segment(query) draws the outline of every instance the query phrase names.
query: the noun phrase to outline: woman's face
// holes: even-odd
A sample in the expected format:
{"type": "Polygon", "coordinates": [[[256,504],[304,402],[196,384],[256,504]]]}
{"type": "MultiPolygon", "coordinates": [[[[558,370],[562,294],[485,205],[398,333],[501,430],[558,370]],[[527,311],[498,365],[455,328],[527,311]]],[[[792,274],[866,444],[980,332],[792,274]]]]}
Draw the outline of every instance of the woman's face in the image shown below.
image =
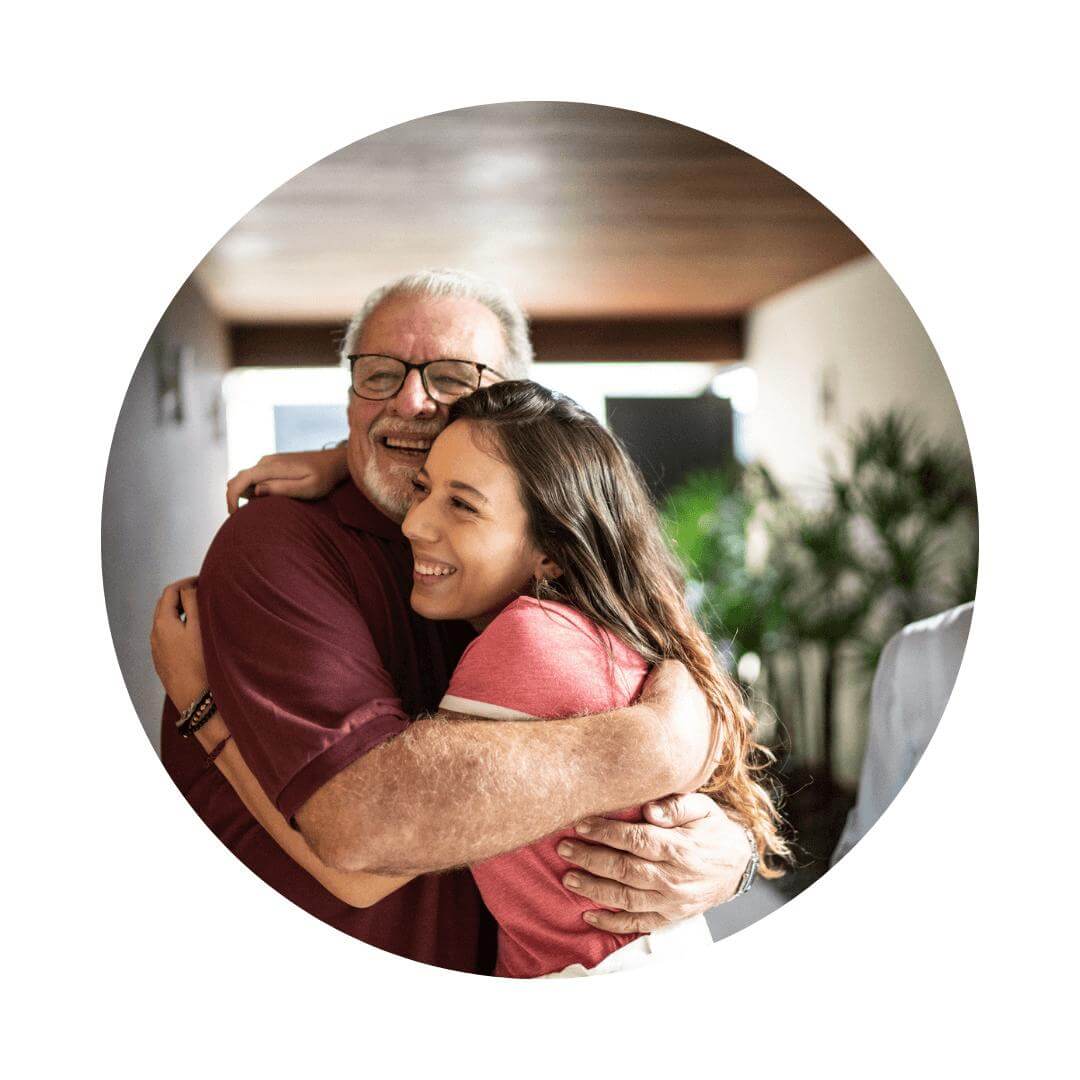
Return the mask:
{"type": "Polygon", "coordinates": [[[460,420],[447,427],[437,438],[416,478],[412,505],[401,526],[411,544],[414,558],[414,583],[410,603],[419,614],[434,620],[462,619],[482,628],[508,600],[528,590],[534,578],[555,576],[558,571],[532,543],[515,475],[509,466],[486,451],[472,421],[460,420]]]}

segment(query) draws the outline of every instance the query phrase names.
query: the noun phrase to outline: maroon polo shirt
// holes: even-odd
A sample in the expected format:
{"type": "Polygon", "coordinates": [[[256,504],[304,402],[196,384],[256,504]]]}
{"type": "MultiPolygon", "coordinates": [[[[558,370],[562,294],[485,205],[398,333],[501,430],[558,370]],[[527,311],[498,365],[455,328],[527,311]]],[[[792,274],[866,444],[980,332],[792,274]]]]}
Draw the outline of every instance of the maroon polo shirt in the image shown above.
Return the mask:
{"type": "MultiPolygon", "coordinates": [[[[327,781],[367,752],[405,729],[416,714],[436,709],[471,631],[462,624],[428,622],[410,608],[412,557],[398,526],[380,512],[348,481],[314,504],[271,496],[252,502],[221,526],[199,574],[200,619],[209,682],[224,719],[249,767],[282,814],[289,818],[327,781]]],[[[414,960],[462,971],[490,972],[494,964],[494,926],[467,871],[421,876],[366,910],[344,905],[283,853],[252,816],[197,743],[175,735],[175,711],[167,704],[161,732],[164,766],[194,808],[215,833],[253,872],[296,904],[353,937],[414,960]]]]}

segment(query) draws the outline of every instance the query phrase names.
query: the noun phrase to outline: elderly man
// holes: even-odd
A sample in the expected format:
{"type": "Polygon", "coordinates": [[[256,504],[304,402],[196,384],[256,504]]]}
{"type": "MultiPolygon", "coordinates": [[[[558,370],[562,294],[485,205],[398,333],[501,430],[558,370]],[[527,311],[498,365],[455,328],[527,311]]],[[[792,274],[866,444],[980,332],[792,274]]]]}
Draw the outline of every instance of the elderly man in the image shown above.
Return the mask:
{"type": "MultiPolygon", "coordinates": [[[[412,959],[465,971],[491,971],[495,933],[468,873],[432,874],[524,845],[602,807],[637,804],[680,789],[700,772],[700,744],[679,737],[678,700],[560,722],[448,722],[436,716],[412,720],[436,709],[469,633],[456,624],[430,624],[410,610],[411,556],[398,526],[409,505],[412,480],[447,418],[449,399],[496,379],[526,376],[531,353],[524,315],[504,292],[465,274],[432,271],[403,279],[375,292],[348,328],[342,354],[364,373],[363,392],[350,394],[346,481],[318,502],[257,498],[225,524],[212,545],[199,577],[201,627],[209,682],[241,752],[266,794],[327,864],[349,870],[422,875],[367,909],[342,904],[290,860],[257,824],[216,769],[191,741],[179,739],[169,716],[163,726],[163,758],[168,770],[202,818],[247,865],[297,904],[352,936],[412,959]]],[[[669,798],[650,811],[651,826],[590,819],[588,841],[571,845],[566,886],[617,911],[601,913],[602,925],[613,931],[649,931],[730,898],[743,877],[750,853],[745,835],[703,796],[669,798]]],[[[280,463],[270,458],[232,482],[229,502],[249,486],[259,495],[280,492],[280,463]]],[[[302,469],[340,468],[340,453],[304,458],[302,469]]]]}

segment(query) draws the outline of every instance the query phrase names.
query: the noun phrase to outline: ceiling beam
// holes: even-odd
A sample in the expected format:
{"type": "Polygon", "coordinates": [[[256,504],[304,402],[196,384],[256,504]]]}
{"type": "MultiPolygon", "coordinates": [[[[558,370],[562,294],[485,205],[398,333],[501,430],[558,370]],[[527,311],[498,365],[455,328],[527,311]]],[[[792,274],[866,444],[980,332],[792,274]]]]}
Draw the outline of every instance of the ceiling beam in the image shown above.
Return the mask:
{"type": "MultiPolygon", "coordinates": [[[[536,318],[530,324],[537,362],[615,361],[729,361],[741,359],[743,351],[743,320],[736,317],[694,317],[662,318],[616,317],[576,318],[536,318]]],[[[239,323],[231,325],[232,356],[234,366],[326,366],[338,363],[337,349],[344,329],[342,323],[253,324],[239,323]]]]}
{"type": "Polygon", "coordinates": [[[230,329],[233,366],[335,366],[338,362],[337,350],[344,331],[344,322],[320,323],[274,324],[270,323],[244,324],[234,323],[230,329]]]}
{"type": "Polygon", "coordinates": [[[741,359],[743,351],[742,319],[737,317],[676,317],[672,318],[598,317],[563,319],[537,319],[532,322],[532,337],[538,361],[727,361],[741,359]]]}

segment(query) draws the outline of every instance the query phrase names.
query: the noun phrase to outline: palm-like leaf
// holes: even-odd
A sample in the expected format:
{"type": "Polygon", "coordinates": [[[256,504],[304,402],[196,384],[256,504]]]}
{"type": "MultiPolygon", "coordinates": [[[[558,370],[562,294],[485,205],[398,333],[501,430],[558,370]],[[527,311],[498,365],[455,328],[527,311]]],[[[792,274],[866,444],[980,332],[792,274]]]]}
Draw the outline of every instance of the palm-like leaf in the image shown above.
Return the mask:
{"type": "MultiPolygon", "coordinates": [[[[790,662],[770,671],[770,657],[797,657],[805,645],[824,650],[827,685],[820,687],[827,713],[834,703],[833,685],[841,652],[857,659],[867,672],[872,670],[887,639],[905,623],[973,597],[977,560],[974,484],[966,457],[955,449],[926,440],[910,415],[891,412],[861,421],[850,433],[845,462],[831,462],[818,504],[810,510],[789,495],[763,464],[751,466],[738,476],[722,473],[696,474],[669,497],[664,509],[665,524],[689,576],[701,584],[698,614],[707,630],[735,659],[750,650],[765,658],[769,686],[800,712],[780,718],[793,731],[806,722],[808,704],[800,664],[790,662]],[[748,535],[752,527],[766,530],[767,557],[750,566],[748,535]],[[780,667],[796,673],[799,683],[783,693],[780,667]]],[[[826,737],[835,729],[830,715],[826,716],[826,737]]]]}

